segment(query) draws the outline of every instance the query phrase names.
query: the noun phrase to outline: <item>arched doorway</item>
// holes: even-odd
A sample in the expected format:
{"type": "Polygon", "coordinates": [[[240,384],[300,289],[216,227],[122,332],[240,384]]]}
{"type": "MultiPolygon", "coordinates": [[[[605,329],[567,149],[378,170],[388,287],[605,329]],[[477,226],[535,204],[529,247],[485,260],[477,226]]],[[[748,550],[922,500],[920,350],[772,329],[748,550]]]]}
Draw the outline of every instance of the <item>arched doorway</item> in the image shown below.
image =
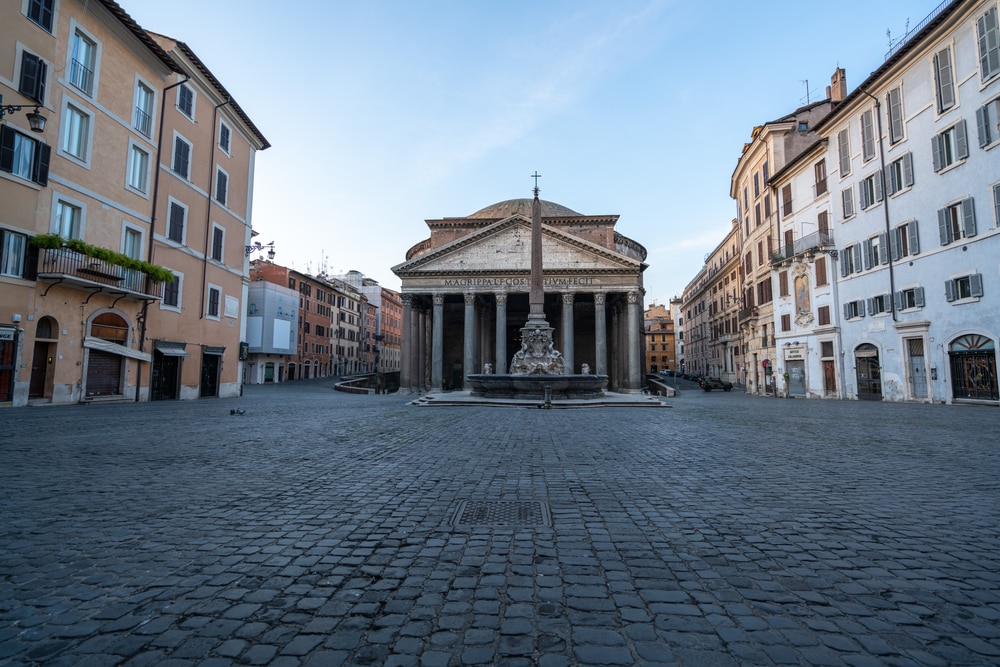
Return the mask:
{"type": "Polygon", "coordinates": [[[31,371],[29,385],[29,399],[51,397],[58,336],[58,324],[53,318],[46,316],[39,319],[36,325],[35,340],[31,363],[31,371]]]}
{"type": "Polygon", "coordinates": [[[949,357],[954,399],[988,400],[999,400],[995,345],[994,341],[986,336],[978,334],[968,334],[955,339],[949,346],[949,357]]]}
{"type": "MultiPolygon", "coordinates": [[[[85,394],[87,398],[122,394],[122,381],[125,358],[107,349],[102,349],[98,346],[88,347],[86,381],[86,390],[85,394]]],[[[129,324],[123,317],[113,312],[104,312],[93,318],[89,326],[90,337],[124,347],[128,345],[129,324]]]]}
{"type": "Polygon", "coordinates": [[[855,362],[858,386],[858,398],[862,400],[882,400],[881,373],[878,351],[875,345],[867,343],[857,347],[855,351],[855,362]]]}

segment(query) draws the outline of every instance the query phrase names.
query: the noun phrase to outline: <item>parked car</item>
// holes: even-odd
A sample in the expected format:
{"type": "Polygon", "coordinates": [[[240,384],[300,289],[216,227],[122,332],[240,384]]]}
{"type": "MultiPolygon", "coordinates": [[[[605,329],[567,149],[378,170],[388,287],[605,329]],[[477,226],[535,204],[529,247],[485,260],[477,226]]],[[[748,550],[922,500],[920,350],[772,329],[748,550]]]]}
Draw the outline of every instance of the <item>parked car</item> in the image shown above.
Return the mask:
{"type": "Polygon", "coordinates": [[[721,389],[727,392],[731,391],[733,387],[732,383],[723,381],[719,378],[707,377],[701,380],[699,384],[704,391],[708,392],[714,389],[721,389]]]}
{"type": "Polygon", "coordinates": [[[675,375],[675,371],[671,370],[664,369],[659,372],[661,376],[668,377],[674,377],[675,375]]]}

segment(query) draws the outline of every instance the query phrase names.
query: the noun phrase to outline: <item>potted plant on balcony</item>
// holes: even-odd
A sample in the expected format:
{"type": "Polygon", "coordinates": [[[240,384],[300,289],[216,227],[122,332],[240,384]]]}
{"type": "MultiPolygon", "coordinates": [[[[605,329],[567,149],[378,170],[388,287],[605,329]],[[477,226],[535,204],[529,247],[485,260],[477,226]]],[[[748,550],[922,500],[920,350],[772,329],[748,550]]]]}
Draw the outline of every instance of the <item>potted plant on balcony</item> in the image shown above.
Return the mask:
{"type": "Polygon", "coordinates": [[[41,249],[53,249],[57,250],[63,248],[80,254],[91,259],[92,269],[99,269],[101,261],[118,267],[138,271],[146,275],[155,282],[162,283],[174,280],[174,274],[168,269],[104,248],[93,246],[76,239],[65,239],[57,234],[46,234],[32,237],[30,241],[32,245],[41,249]]]}

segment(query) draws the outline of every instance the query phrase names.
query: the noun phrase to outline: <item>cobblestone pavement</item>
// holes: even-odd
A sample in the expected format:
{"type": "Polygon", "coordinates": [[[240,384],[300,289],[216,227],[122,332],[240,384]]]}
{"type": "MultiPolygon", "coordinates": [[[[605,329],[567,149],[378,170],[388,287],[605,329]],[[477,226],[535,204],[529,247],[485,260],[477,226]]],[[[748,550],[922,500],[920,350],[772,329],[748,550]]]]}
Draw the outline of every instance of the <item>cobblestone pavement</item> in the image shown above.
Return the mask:
{"type": "Polygon", "coordinates": [[[583,410],[409,406],[409,396],[358,396],[333,392],[329,380],[249,387],[241,399],[123,405],[46,407],[0,410],[0,664],[15,665],[542,665],[1000,665],[1000,411],[994,408],[771,399],[719,392],[684,391],[665,409],[606,408],[583,410]]]}

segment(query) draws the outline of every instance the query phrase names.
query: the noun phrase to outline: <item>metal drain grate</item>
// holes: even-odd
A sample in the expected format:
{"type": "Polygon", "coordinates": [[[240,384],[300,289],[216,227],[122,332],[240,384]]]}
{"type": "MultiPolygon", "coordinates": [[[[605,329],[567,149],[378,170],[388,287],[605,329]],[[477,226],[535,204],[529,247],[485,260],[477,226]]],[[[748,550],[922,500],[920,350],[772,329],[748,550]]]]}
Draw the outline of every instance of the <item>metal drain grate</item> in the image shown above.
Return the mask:
{"type": "Polygon", "coordinates": [[[461,502],[454,514],[451,524],[455,526],[482,526],[505,527],[538,526],[551,526],[551,515],[546,503],[538,501],[472,501],[468,500],[461,502]]]}

